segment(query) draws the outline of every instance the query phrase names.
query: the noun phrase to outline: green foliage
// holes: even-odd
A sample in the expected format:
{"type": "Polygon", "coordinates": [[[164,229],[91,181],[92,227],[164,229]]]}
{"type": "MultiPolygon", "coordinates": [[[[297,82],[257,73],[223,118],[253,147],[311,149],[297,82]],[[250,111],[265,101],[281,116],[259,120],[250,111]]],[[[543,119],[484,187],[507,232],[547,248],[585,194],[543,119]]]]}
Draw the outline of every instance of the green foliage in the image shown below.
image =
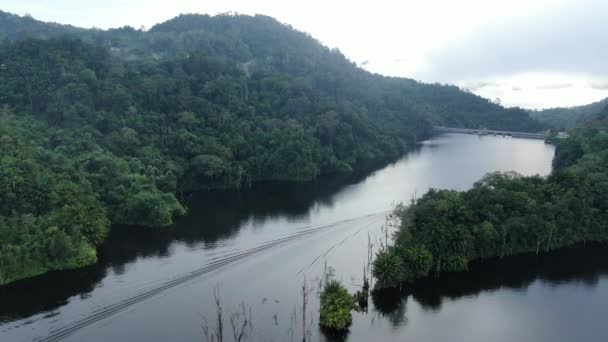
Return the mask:
{"type": "Polygon", "coordinates": [[[553,168],[557,170],[565,168],[573,165],[583,156],[584,152],[583,147],[580,141],[574,137],[570,139],[566,139],[557,143],[556,150],[556,154],[552,162],[553,168]]]}
{"type": "Polygon", "coordinates": [[[357,305],[357,309],[361,311],[362,311],[366,310],[368,306],[369,290],[370,289],[361,289],[363,290],[358,290],[353,296],[354,300],[357,305]]]}
{"type": "Polygon", "coordinates": [[[110,224],[129,224],[153,227],[171,226],[174,217],[186,211],[175,195],[181,192],[222,188],[236,188],[263,180],[312,180],[323,175],[350,172],[399,155],[430,134],[433,124],[532,131],[540,128],[522,109],[506,109],[455,87],[376,75],[358,68],[337,50],[326,48],[309,36],[266,16],[221,15],[217,16],[184,15],[144,31],[126,27],[104,31],[75,28],[0,12],[0,50],[0,216],[3,225],[0,240],[0,284],[54,269],[78,267],[95,261],[95,247],[105,239],[110,224]]]}
{"type": "Polygon", "coordinates": [[[433,260],[433,255],[424,246],[411,244],[402,243],[388,248],[376,254],[373,264],[372,275],[376,278],[375,289],[393,289],[400,288],[404,283],[413,281],[419,278],[427,276],[434,265],[433,260]]]}
{"type": "Polygon", "coordinates": [[[352,318],[351,311],[354,307],[354,300],[345,287],[335,280],[332,279],[325,282],[321,295],[320,308],[320,319],[319,324],[325,329],[335,332],[343,332],[348,330],[352,322],[352,318]]]}
{"type": "Polygon", "coordinates": [[[470,190],[463,192],[431,190],[416,202],[408,207],[398,207],[394,213],[402,222],[393,247],[377,255],[373,271],[378,287],[399,287],[403,281],[412,281],[425,276],[431,271],[438,272],[467,271],[470,261],[523,253],[538,253],[590,241],[604,242],[608,239],[608,144],[606,144],[607,110],[605,115],[597,116],[595,121],[574,131],[570,138],[560,141],[556,151],[554,172],[549,178],[523,177],[513,172],[488,174],[470,190]]]}
{"type": "Polygon", "coordinates": [[[406,247],[399,247],[396,252],[403,262],[406,276],[406,280],[412,280],[423,277],[428,275],[433,265],[433,255],[423,246],[417,246],[413,245],[406,247]]]}
{"type": "Polygon", "coordinates": [[[375,287],[380,289],[387,288],[397,288],[405,281],[407,276],[404,263],[394,248],[389,248],[377,253],[373,263],[372,274],[376,279],[375,287]]]}
{"type": "Polygon", "coordinates": [[[39,148],[30,144],[20,137],[26,134],[15,127],[7,125],[6,120],[0,118],[0,285],[25,277],[41,274],[50,270],[81,267],[96,262],[95,246],[104,240],[108,232],[110,222],[107,218],[105,210],[94,194],[91,184],[63,157],[55,152],[39,148]]]}
{"type": "Polygon", "coordinates": [[[530,111],[530,115],[534,118],[552,128],[561,130],[574,128],[578,125],[588,120],[601,111],[608,103],[608,98],[587,105],[562,108],[554,108],[542,110],[530,111]]]}

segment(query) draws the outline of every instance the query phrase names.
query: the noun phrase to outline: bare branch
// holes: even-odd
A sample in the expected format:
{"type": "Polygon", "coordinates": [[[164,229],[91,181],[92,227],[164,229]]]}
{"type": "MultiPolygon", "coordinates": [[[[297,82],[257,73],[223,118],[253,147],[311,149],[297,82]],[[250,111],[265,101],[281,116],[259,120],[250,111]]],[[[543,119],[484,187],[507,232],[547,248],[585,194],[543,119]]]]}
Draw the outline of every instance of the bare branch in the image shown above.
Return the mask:
{"type": "Polygon", "coordinates": [[[223,319],[221,303],[220,298],[220,292],[218,287],[214,288],[214,296],[216,305],[217,315],[217,323],[216,330],[217,342],[223,342],[223,319]]]}
{"type": "Polygon", "coordinates": [[[249,307],[249,315],[248,315],[246,306],[243,301],[240,305],[241,311],[231,314],[230,322],[231,322],[233,333],[233,335],[235,342],[240,342],[245,335],[246,327],[252,328],[251,317],[251,307],[249,307]]]}

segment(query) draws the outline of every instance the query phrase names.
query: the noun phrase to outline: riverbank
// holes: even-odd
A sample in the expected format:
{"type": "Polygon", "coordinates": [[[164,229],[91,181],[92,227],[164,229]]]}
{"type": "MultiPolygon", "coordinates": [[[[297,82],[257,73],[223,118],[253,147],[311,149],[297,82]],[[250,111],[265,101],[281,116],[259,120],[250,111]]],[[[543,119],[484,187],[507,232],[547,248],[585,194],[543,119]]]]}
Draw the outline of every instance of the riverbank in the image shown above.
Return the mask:
{"type": "Polygon", "coordinates": [[[608,242],[608,207],[605,195],[608,188],[608,134],[595,128],[580,128],[573,136],[558,142],[551,175],[547,178],[535,176],[525,177],[513,172],[489,174],[477,182],[472,189],[465,191],[431,190],[407,207],[398,206],[394,213],[399,221],[399,228],[392,245],[379,252],[374,260],[373,269],[377,289],[401,288],[406,284],[416,283],[419,279],[451,272],[466,272],[471,263],[485,260],[529,253],[539,254],[579,244],[608,242]]]}
{"type": "MultiPolygon", "coordinates": [[[[190,212],[169,229],[151,230],[122,226],[112,232],[99,252],[99,263],[83,269],[53,273],[16,283],[0,292],[0,334],[10,340],[31,340],[90,316],[101,308],[122,302],[226,257],[310,229],[327,226],[337,222],[390,210],[394,204],[425,192],[430,187],[466,190],[489,170],[517,170],[525,175],[548,174],[554,147],[540,141],[461,135],[446,135],[433,138],[398,161],[351,182],[332,184],[299,184],[288,187],[278,184],[247,192],[205,192],[189,198],[190,212]],[[451,170],[448,178],[441,170],[451,170]],[[24,297],[28,300],[10,300],[24,297]]],[[[289,329],[294,306],[301,304],[300,288],[304,277],[312,282],[322,272],[325,261],[335,269],[337,278],[353,293],[358,289],[354,284],[359,284],[367,249],[368,232],[374,237],[384,223],[384,215],[340,223],[319,234],[293,241],[288,245],[265,251],[225,268],[195,279],[139,303],[79,331],[66,340],[106,341],[110,339],[160,341],[170,339],[201,340],[200,316],[213,317],[213,287],[221,286],[223,304],[227,311],[243,302],[253,305],[255,332],[259,339],[290,340],[289,329]]],[[[375,316],[373,304],[367,314],[354,313],[350,336],[361,324],[368,329],[373,316],[379,330],[388,327],[386,318],[375,316]]],[[[306,322],[312,322],[312,340],[322,340],[315,316],[306,322]]],[[[309,312],[316,311],[316,296],[310,295],[309,312]]]]}
{"type": "MultiPolygon", "coordinates": [[[[175,220],[183,220],[186,214],[191,202],[196,202],[200,194],[228,197],[238,194],[238,196],[255,196],[266,189],[274,190],[278,187],[285,187],[289,189],[305,189],[318,188],[327,193],[335,191],[341,187],[358,182],[375,171],[381,169],[398,160],[399,156],[390,156],[390,158],[382,158],[355,165],[355,167],[347,172],[321,175],[313,179],[291,179],[259,180],[236,187],[218,186],[199,191],[182,192],[174,195],[179,199],[179,207],[172,212],[176,215],[170,218],[170,225],[153,229],[170,229],[175,220]]],[[[11,272],[11,263],[6,262],[4,267],[0,268],[0,287],[13,283],[17,281],[34,277],[38,277],[49,272],[77,269],[94,265],[98,259],[98,250],[103,247],[108,231],[119,229],[126,224],[112,224],[104,217],[99,219],[100,211],[95,211],[96,219],[105,220],[102,224],[104,232],[97,237],[94,244],[88,241],[65,242],[79,246],[73,249],[72,255],[68,258],[53,260],[36,261],[26,265],[17,265],[21,271],[11,272]]],[[[152,228],[135,223],[127,226],[136,227],[147,232],[151,232],[152,228]]],[[[409,153],[420,148],[418,144],[414,144],[406,149],[403,153],[409,153]]],[[[0,253],[0,265],[3,265],[2,260],[3,255],[0,253]]],[[[75,224],[86,224],[81,220],[75,224]]],[[[200,219],[204,219],[196,215],[200,219]]]]}

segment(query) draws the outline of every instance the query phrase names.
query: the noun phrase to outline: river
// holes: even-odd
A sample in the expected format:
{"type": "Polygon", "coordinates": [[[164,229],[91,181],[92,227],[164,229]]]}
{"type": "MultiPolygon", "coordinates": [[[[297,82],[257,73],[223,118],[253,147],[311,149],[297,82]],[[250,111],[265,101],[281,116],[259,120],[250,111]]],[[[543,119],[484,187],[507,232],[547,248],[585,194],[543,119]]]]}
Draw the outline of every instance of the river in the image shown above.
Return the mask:
{"type": "MultiPolygon", "coordinates": [[[[100,252],[100,263],[80,270],[53,273],[0,288],[0,341],[58,340],[82,341],[203,341],[203,322],[212,322],[215,311],[213,289],[219,290],[228,336],[232,337],[229,317],[242,302],[251,310],[252,318],[247,341],[301,341],[301,286],[305,280],[310,291],[307,314],[307,329],[311,341],[326,340],[318,328],[318,301],[315,288],[327,266],[353,292],[360,286],[369,240],[376,247],[382,239],[387,214],[394,205],[424,194],[430,187],[464,190],[488,172],[513,170],[525,175],[547,175],[550,171],[554,148],[538,140],[452,134],[446,134],[427,141],[398,161],[368,174],[307,184],[259,184],[249,191],[230,191],[196,194],[187,198],[189,213],[170,229],[156,230],[116,226],[100,252]]],[[[470,273],[446,275],[436,279],[422,281],[408,292],[384,298],[383,303],[371,303],[367,313],[355,313],[348,340],[490,341],[608,341],[608,328],[598,324],[608,303],[608,262],[605,248],[593,247],[582,250],[573,249],[538,258],[527,256],[472,267],[470,273]]]]}

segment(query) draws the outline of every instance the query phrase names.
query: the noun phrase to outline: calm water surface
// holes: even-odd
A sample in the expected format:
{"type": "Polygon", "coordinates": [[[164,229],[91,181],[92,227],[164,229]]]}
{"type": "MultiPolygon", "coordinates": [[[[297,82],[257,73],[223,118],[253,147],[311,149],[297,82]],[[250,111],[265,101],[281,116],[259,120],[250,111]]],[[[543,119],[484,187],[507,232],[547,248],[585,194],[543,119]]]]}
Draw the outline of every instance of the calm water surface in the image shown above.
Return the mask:
{"type": "MultiPolygon", "coordinates": [[[[101,251],[99,264],[82,270],[55,273],[0,288],[0,341],[43,340],[48,336],[74,341],[202,341],[202,319],[214,317],[213,290],[219,288],[226,316],[242,302],[252,307],[253,329],[248,341],[301,341],[301,284],[306,280],[310,289],[315,287],[327,264],[335,270],[336,277],[354,291],[361,284],[368,239],[377,245],[382,236],[381,227],[394,204],[424,194],[429,187],[465,190],[487,172],[512,170],[528,175],[549,173],[554,149],[541,141],[451,134],[429,140],[397,162],[372,173],[336,181],[326,180],[313,184],[264,184],[245,192],[215,192],[196,195],[188,198],[190,213],[169,230],[149,230],[127,227],[116,227],[101,251]]],[[[522,257],[473,267],[472,272],[422,281],[404,293],[387,295],[373,301],[367,313],[356,313],[348,340],[479,341],[608,341],[608,328],[601,324],[608,301],[608,259],[604,248],[594,247],[562,252],[540,258],[522,257]]],[[[309,300],[308,329],[313,341],[327,339],[317,328],[318,302],[314,293],[309,300]]]]}

